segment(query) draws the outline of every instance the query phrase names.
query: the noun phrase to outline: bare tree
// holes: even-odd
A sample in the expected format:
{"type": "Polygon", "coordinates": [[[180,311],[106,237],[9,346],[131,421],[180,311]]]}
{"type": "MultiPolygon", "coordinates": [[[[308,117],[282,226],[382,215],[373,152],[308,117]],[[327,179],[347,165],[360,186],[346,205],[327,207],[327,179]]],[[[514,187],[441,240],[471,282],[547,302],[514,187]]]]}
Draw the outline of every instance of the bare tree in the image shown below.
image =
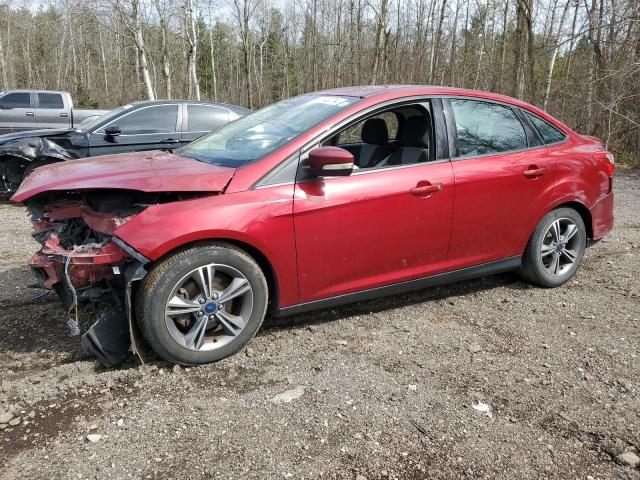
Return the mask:
{"type": "Polygon", "coordinates": [[[0,70],[2,81],[3,89],[7,89],[10,87],[9,82],[7,68],[7,64],[5,58],[3,46],[2,32],[0,30],[0,70]]]}
{"type": "Polygon", "coordinates": [[[251,69],[252,49],[250,28],[249,23],[256,9],[260,3],[260,0],[233,0],[235,9],[236,17],[240,31],[241,39],[241,47],[243,56],[244,64],[245,83],[248,107],[253,108],[254,106],[252,74],[251,69]]]}
{"type": "MultiPolygon", "coordinates": [[[[553,47],[545,81],[543,99],[543,109],[547,109],[553,74],[555,63],[560,46],[562,29],[568,11],[571,4],[571,0],[566,0],[560,19],[558,23],[557,31],[551,35],[551,40],[553,43],[553,47]]],[[[551,29],[554,27],[551,24],[551,29]]]]}
{"type": "Polygon", "coordinates": [[[167,99],[172,99],[172,92],[171,65],[169,57],[169,27],[170,5],[166,0],[154,0],[153,3],[157,12],[159,20],[161,41],[161,54],[162,72],[165,84],[165,95],[167,99]]]}
{"type": "Polygon", "coordinates": [[[188,44],[187,56],[189,77],[189,96],[195,96],[196,100],[200,100],[200,86],[197,71],[196,59],[197,57],[197,49],[198,41],[193,3],[193,0],[186,0],[184,7],[185,11],[185,33],[188,44]]]}
{"type": "Polygon", "coordinates": [[[378,20],[377,22],[374,48],[375,48],[373,61],[371,71],[371,83],[373,84],[377,83],[380,72],[380,67],[385,48],[386,48],[385,40],[388,38],[386,34],[387,24],[387,19],[389,3],[388,0],[381,0],[379,12],[376,12],[378,20]]]}
{"type": "Polygon", "coordinates": [[[154,91],[150,76],[145,44],[142,28],[142,23],[140,15],[140,0],[112,0],[114,8],[118,14],[121,23],[136,47],[138,67],[142,75],[146,93],[147,99],[152,100],[157,99],[154,91]]]}

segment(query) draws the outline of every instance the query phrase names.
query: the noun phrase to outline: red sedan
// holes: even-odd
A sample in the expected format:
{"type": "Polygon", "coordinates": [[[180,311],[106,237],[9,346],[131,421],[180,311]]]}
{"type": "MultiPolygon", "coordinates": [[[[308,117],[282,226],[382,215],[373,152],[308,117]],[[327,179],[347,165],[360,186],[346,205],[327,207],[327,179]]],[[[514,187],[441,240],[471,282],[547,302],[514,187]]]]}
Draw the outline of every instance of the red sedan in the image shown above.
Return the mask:
{"type": "Polygon", "coordinates": [[[587,243],[602,238],[613,227],[613,158],[597,139],[580,135],[532,105],[496,94],[440,87],[412,86],[373,86],[335,89],[291,98],[246,116],[174,152],[133,153],[64,163],[39,169],[24,182],[12,200],[28,204],[38,239],[44,247],[29,261],[46,288],[55,288],[71,313],[86,298],[98,306],[99,320],[83,335],[83,343],[107,365],[119,363],[130,349],[142,355],[145,345],[174,363],[197,364],[219,360],[239,351],[258,330],[267,312],[284,315],[515,269],[525,280],[543,287],[556,287],[568,281],[580,266],[587,243]]]}

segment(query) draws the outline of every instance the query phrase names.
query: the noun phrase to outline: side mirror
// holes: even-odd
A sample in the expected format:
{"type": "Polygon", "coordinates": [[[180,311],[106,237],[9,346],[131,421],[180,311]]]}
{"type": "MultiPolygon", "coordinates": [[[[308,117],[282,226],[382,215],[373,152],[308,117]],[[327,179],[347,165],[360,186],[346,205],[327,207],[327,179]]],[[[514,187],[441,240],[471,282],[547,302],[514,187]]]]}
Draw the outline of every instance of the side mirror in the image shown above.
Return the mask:
{"type": "Polygon", "coordinates": [[[329,146],[314,148],[309,154],[309,163],[312,170],[316,175],[325,177],[336,176],[347,176],[352,173],[354,165],[354,156],[348,151],[339,147],[329,146]]]}
{"type": "Polygon", "coordinates": [[[116,125],[111,125],[105,129],[105,133],[107,136],[114,137],[119,136],[121,133],[121,128],[116,125]]]}

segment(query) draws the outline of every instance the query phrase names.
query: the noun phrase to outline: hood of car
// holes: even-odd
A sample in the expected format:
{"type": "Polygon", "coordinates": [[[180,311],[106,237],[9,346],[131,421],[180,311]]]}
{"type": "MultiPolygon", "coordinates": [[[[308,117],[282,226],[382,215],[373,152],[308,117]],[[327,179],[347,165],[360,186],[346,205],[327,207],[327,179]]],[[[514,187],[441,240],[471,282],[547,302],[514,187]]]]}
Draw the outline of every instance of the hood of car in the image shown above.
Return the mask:
{"type": "Polygon", "coordinates": [[[110,189],[121,189],[151,192],[223,192],[233,175],[236,169],[211,165],[192,159],[161,151],[154,151],[95,157],[87,159],[66,161],[38,168],[26,178],[12,198],[16,202],[21,202],[45,192],[59,191],[110,189]]]}
{"type": "Polygon", "coordinates": [[[6,134],[0,135],[0,145],[13,140],[26,138],[33,137],[46,137],[63,135],[75,131],[71,129],[44,129],[42,130],[28,130],[6,134]]]}

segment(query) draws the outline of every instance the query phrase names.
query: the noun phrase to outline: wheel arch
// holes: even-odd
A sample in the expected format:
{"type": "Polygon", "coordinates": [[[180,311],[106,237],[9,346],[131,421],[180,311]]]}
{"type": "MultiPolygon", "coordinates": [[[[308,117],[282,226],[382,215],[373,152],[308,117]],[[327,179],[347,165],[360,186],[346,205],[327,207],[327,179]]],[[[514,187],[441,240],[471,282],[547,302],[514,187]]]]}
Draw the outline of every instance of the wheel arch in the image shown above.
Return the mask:
{"type": "Polygon", "coordinates": [[[524,252],[525,248],[540,222],[547,214],[556,209],[565,207],[574,209],[579,213],[584,222],[588,239],[593,239],[593,225],[591,212],[588,207],[581,202],[574,199],[562,198],[549,205],[543,210],[541,212],[532,224],[525,231],[518,245],[518,250],[520,253],[524,252]]]}
{"type": "Polygon", "coordinates": [[[570,201],[568,202],[562,203],[555,206],[549,211],[554,210],[561,208],[570,208],[577,211],[580,215],[585,225],[588,240],[593,238],[593,228],[591,211],[583,204],[577,201],[570,201]]]}
{"type": "Polygon", "coordinates": [[[258,248],[244,241],[232,238],[221,236],[214,237],[187,242],[173,248],[163,253],[161,256],[149,263],[151,268],[170,256],[193,247],[210,244],[212,242],[223,242],[234,246],[244,251],[254,259],[264,274],[267,282],[269,297],[267,312],[272,313],[278,309],[280,288],[279,285],[278,277],[272,263],[264,253],[258,248]]]}

